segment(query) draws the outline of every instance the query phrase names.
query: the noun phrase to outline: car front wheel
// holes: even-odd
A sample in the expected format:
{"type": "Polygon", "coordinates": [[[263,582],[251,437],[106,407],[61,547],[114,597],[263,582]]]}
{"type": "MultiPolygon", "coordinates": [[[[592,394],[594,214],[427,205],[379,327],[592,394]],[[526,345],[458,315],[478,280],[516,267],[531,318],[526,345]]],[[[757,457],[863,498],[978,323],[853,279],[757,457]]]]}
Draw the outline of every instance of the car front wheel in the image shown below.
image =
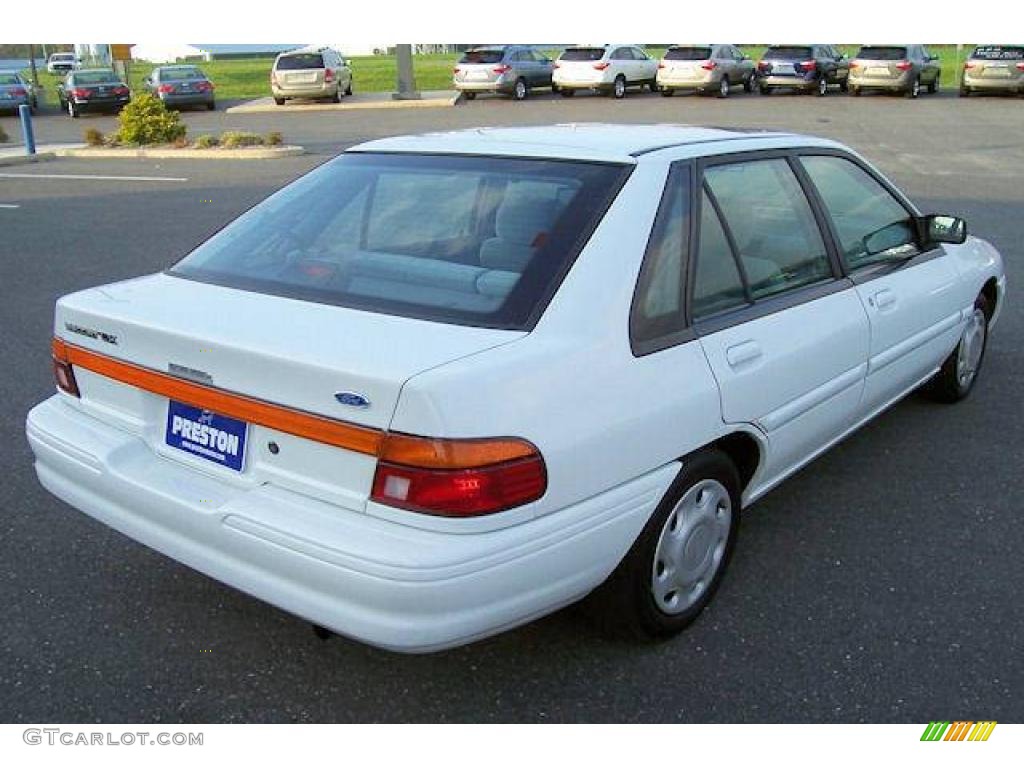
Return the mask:
{"type": "Polygon", "coordinates": [[[528,87],[525,80],[523,78],[519,78],[514,85],[513,96],[514,100],[521,101],[526,99],[528,95],[528,87]]]}
{"type": "Polygon", "coordinates": [[[616,99],[623,99],[626,93],[626,81],[624,75],[620,75],[615,78],[612,89],[612,96],[616,99]]]}
{"type": "Polygon", "coordinates": [[[976,380],[982,364],[987,344],[989,314],[991,309],[985,296],[981,295],[977,299],[957,346],[947,358],[938,373],[926,386],[926,392],[940,402],[952,403],[964,399],[970,392],[976,380]]]}
{"type": "Polygon", "coordinates": [[[667,638],[677,634],[698,617],[712,597],[720,583],[734,548],[741,504],[740,480],[734,464],[717,449],[706,449],[685,459],[681,470],[630,550],[609,578],[588,600],[606,626],[643,639],[667,638]]]}

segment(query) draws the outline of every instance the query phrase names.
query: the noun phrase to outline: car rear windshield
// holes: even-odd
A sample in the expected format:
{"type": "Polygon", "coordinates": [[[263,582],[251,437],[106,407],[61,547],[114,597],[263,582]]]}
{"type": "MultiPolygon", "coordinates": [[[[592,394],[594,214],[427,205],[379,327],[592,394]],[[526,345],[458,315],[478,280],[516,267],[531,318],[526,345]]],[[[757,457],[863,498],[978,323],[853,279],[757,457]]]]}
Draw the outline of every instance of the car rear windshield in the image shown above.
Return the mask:
{"type": "Polygon", "coordinates": [[[664,58],[668,60],[705,60],[711,58],[711,49],[708,47],[676,47],[668,49],[664,58]]]}
{"type": "Polygon", "coordinates": [[[872,60],[893,61],[904,60],[907,56],[907,50],[905,47],[887,46],[864,46],[860,50],[856,58],[872,60]]]}
{"type": "Polygon", "coordinates": [[[14,74],[6,73],[0,73],[0,85],[20,85],[20,80],[18,76],[14,74]]]}
{"type": "Polygon", "coordinates": [[[478,50],[466,52],[458,62],[464,64],[496,64],[502,61],[504,54],[503,50],[478,50]]]}
{"type": "Polygon", "coordinates": [[[562,54],[560,59],[566,61],[595,61],[599,60],[605,55],[605,48],[568,48],[562,54]]]}
{"type": "Polygon", "coordinates": [[[280,57],[277,62],[276,69],[281,70],[289,70],[320,69],[324,67],[323,58],[321,54],[293,54],[280,57]]]}
{"type": "Polygon", "coordinates": [[[50,56],[52,61],[69,61],[74,59],[74,53],[57,53],[50,56]]]}
{"type": "Polygon", "coordinates": [[[524,330],[532,327],[591,232],[629,174],[629,165],[477,156],[348,153],[310,173],[244,214],[169,270],[169,274],[230,287],[377,312],[459,324],[524,330]]]}
{"type": "Polygon", "coordinates": [[[989,60],[1024,60],[1024,46],[985,46],[976,48],[971,56],[972,59],[989,60]]]}
{"type": "Polygon", "coordinates": [[[159,75],[160,79],[166,80],[202,78],[206,76],[198,69],[194,67],[176,67],[172,68],[164,68],[160,70],[159,75]]]}
{"type": "Polygon", "coordinates": [[[780,46],[769,48],[763,58],[767,59],[800,60],[810,59],[812,56],[812,49],[808,46],[780,46]]]}
{"type": "Polygon", "coordinates": [[[113,71],[97,71],[95,72],[81,72],[77,73],[72,76],[72,83],[76,85],[84,85],[120,82],[113,71]]]}

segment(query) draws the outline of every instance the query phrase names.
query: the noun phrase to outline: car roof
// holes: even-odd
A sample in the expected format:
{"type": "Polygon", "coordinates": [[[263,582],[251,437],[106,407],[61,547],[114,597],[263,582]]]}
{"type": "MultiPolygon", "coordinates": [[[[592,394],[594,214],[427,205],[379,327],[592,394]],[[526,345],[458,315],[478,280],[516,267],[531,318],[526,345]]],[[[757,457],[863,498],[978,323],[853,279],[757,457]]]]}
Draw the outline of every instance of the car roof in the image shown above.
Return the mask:
{"type": "Polygon", "coordinates": [[[622,125],[596,124],[565,124],[529,127],[483,128],[395,137],[371,141],[349,148],[349,152],[375,152],[506,156],[635,163],[639,157],[664,149],[700,146],[701,151],[695,154],[716,154],[725,146],[733,147],[733,142],[744,142],[744,149],[792,146],[841,146],[827,140],[792,134],[669,124],[631,125],[625,131],[622,125]]]}

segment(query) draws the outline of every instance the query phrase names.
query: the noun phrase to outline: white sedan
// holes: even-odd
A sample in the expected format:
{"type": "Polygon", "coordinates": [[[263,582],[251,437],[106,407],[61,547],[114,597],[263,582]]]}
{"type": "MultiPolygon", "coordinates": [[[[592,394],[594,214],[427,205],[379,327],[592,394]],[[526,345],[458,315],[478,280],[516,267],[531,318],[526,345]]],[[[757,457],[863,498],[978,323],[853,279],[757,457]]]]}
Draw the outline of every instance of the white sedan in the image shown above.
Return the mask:
{"type": "Polygon", "coordinates": [[[379,140],[355,147],[264,201],[165,272],[68,295],[57,301],[53,358],[58,392],[28,413],[27,430],[41,483],[60,499],[156,550],[330,630],[391,650],[428,651],[462,644],[534,619],[589,595],[622,628],[644,637],[670,637],[698,616],[719,585],[732,551],[742,509],[868,420],[919,386],[949,403],[967,396],[977,380],[989,333],[1003,307],[1006,284],[1000,254],[955,217],[923,214],[862,157],[835,142],[804,136],[679,127],[590,125],[479,130],[379,140]]]}

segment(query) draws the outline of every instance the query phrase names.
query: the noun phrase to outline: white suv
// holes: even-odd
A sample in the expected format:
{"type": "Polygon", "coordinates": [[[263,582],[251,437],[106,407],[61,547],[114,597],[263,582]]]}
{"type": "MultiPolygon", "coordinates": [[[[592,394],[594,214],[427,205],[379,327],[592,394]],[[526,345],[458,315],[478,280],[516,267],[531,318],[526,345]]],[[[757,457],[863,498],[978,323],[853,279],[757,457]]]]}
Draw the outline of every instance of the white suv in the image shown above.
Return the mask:
{"type": "Polygon", "coordinates": [[[864,159],[835,142],[792,135],[664,126],[597,125],[474,130],[378,140],[352,148],[254,207],[168,271],[66,296],[57,301],[53,361],[58,392],[28,413],[27,430],[41,484],[69,504],[175,559],[329,629],[393,650],[426,651],[458,645],[528,621],[588,595],[620,626],[647,637],[672,636],[697,617],[723,578],[743,508],[907,393],[924,384],[941,401],[961,400],[977,380],[988,336],[1003,307],[1006,284],[1000,254],[984,240],[967,237],[963,220],[922,214],[864,159]]]}
{"type": "Polygon", "coordinates": [[[556,61],[553,76],[553,88],[567,98],[573,96],[577,90],[590,89],[601,91],[619,99],[624,97],[629,86],[646,86],[652,91],[656,90],[658,62],[650,57],[643,49],[635,45],[573,46],[565,49],[556,61]]]}

